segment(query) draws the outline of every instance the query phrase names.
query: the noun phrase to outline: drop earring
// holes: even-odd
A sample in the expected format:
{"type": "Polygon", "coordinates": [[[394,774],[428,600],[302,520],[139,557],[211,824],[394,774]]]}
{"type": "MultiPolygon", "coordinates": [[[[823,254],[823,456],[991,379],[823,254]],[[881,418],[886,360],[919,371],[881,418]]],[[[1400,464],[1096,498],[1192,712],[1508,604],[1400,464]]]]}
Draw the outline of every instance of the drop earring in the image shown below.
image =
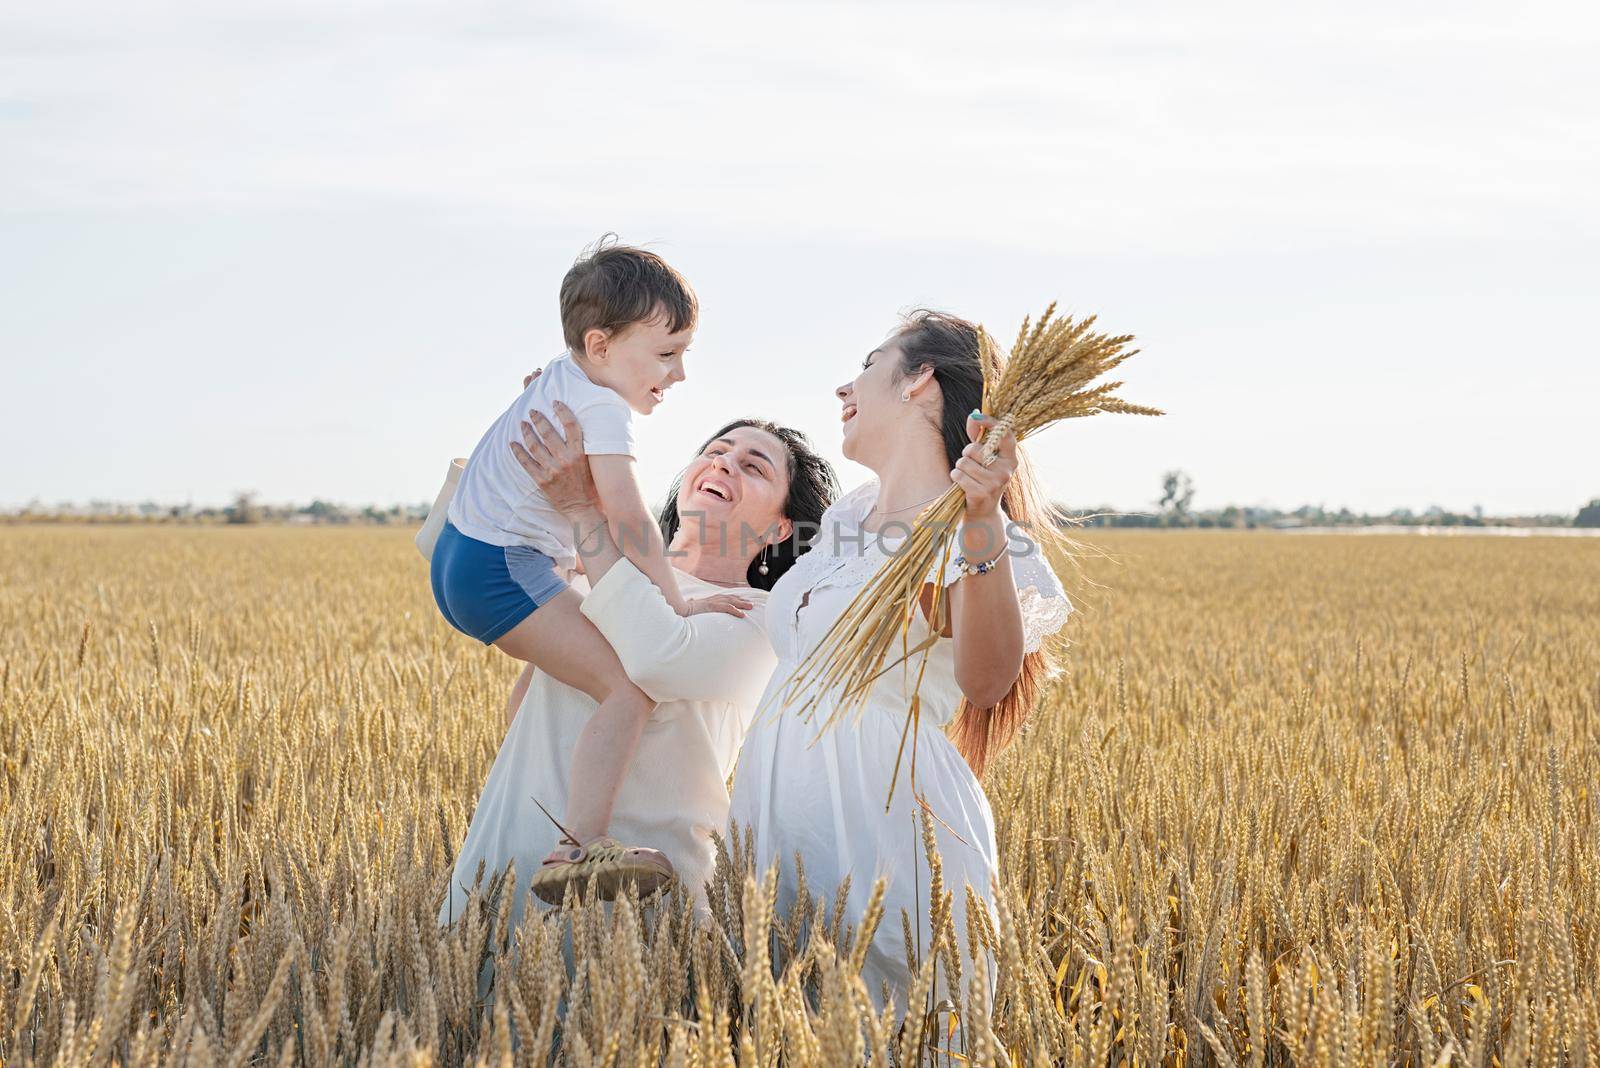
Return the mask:
{"type": "Polygon", "coordinates": [[[769,574],[768,556],[770,545],[763,548],[760,562],[757,569],[759,575],[765,576],[769,574]]]}

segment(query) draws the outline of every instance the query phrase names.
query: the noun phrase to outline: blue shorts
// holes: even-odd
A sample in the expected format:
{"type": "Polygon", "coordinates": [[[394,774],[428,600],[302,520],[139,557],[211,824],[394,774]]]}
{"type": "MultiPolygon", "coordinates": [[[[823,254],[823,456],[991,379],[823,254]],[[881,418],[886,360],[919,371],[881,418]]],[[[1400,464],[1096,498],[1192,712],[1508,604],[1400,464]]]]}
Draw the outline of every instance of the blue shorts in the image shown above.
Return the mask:
{"type": "Polygon", "coordinates": [[[530,546],[500,547],[463,535],[452,523],[446,522],[435,544],[430,567],[430,580],[435,599],[445,619],[457,630],[490,645],[569,586],[550,556],[530,546]]]}

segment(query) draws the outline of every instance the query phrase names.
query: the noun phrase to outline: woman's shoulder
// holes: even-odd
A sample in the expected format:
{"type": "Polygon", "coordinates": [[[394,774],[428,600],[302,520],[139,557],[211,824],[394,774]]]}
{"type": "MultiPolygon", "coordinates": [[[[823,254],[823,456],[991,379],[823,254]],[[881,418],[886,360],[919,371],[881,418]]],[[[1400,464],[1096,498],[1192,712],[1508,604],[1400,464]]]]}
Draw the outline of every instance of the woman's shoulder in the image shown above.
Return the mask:
{"type": "Polygon", "coordinates": [[[844,493],[833,502],[824,513],[823,521],[834,520],[861,521],[876,501],[879,490],[879,480],[873,478],[844,493]]]}
{"type": "Polygon", "coordinates": [[[813,533],[806,538],[807,548],[801,554],[794,569],[803,575],[833,559],[854,549],[853,555],[862,555],[863,537],[857,530],[876,502],[879,488],[878,480],[873,478],[838,496],[822,514],[813,533]]]}

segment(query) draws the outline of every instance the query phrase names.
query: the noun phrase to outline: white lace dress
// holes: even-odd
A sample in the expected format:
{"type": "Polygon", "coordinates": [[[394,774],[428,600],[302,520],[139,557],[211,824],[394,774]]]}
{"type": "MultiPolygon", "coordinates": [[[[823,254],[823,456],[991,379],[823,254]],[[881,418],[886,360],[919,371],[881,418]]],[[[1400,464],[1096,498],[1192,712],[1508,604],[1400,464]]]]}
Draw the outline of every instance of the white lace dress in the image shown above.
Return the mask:
{"type": "MultiPolygon", "coordinates": [[[[757,865],[780,864],[779,910],[790,908],[797,894],[794,856],[801,855],[810,891],[830,899],[847,875],[850,879],[846,923],[858,923],[879,874],[888,878],[884,917],[867,955],[863,976],[874,998],[885,984],[902,1009],[913,978],[907,967],[901,910],[909,916],[922,954],[930,949],[929,878],[909,772],[912,747],[916,752],[915,790],[932,811],[946,888],[952,889],[958,945],[965,956],[965,883],[992,909],[992,880],[998,872],[992,811],[977,778],[942,729],[954,718],[963,697],[955,679],[953,640],[941,639],[932,646],[922,683],[920,727],[909,740],[890,808],[885,804],[920,655],[884,674],[874,685],[858,722],[847,718],[818,738],[818,727],[831,709],[826,698],[809,722],[782,708],[779,695],[792,670],[818,643],[904,535],[865,533],[860,526],[876,500],[878,484],[873,480],[841,497],[825,514],[812,549],[772,588],[767,605],[768,636],[779,661],[762,699],[762,708],[745,739],[736,768],[729,823],[734,832],[748,825],[754,832],[757,865]]],[[[1071,607],[1049,566],[1036,554],[1013,555],[1013,571],[1023,606],[1026,648],[1031,651],[1064,624],[1071,607]]],[[[913,647],[930,633],[919,612],[909,639],[913,647]]],[[[947,585],[962,577],[952,564],[943,577],[947,585]]]]}

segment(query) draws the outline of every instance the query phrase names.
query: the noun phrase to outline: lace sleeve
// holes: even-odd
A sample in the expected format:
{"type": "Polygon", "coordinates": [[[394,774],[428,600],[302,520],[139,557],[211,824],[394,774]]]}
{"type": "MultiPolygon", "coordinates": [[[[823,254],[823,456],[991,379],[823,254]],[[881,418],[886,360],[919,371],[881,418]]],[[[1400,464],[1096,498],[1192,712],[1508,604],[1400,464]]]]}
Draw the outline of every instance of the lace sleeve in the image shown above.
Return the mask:
{"type": "Polygon", "coordinates": [[[1073,609],[1059,580],[1042,555],[1037,554],[1012,560],[1012,567],[1020,601],[1024,630],[1025,653],[1037,652],[1047,638],[1061,630],[1073,609]]]}
{"type": "Polygon", "coordinates": [[[1045,640],[1062,629],[1074,608],[1042,547],[1023,531],[1012,527],[1008,519],[1009,543],[1012,555],[1012,569],[1021,607],[1026,653],[1038,652],[1045,640]]]}
{"type": "MultiPolygon", "coordinates": [[[[1018,594],[1024,630],[1025,653],[1039,652],[1045,639],[1058,632],[1065,624],[1073,608],[1058,578],[1040,547],[1022,531],[1013,527],[1002,509],[1002,520],[1010,534],[1008,540],[1013,578],[1018,594]]],[[[959,549],[958,545],[952,547],[951,555],[943,570],[943,582],[948,585],[960,579],[963,575],[954,562],[959,549]]]]}

